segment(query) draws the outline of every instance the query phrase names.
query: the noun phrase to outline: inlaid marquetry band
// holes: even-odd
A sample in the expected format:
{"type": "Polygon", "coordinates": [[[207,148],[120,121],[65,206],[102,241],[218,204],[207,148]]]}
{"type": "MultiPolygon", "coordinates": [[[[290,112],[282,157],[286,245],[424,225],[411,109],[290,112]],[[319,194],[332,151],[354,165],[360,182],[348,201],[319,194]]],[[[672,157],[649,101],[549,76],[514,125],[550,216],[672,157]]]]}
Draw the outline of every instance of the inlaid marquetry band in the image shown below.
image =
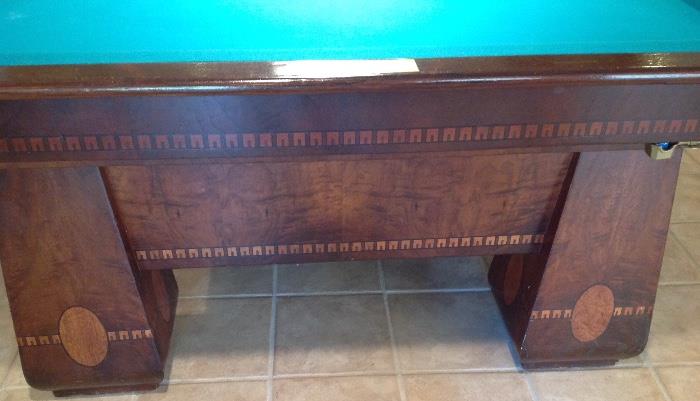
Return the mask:
{"type": "Polygon", "coordinates": [[[108,331],[98,316],[91,310],[82,306],[71,306],[63,311],[58,321],[58,331],[50,334],[22,336],[17,337],[18,348],[28,348],[44,346],[61,346],[68,357],[78,364],[88,367],[94,367],[102,363],[108,356],[110,342],[134,340],[145,340],[154,338],[151,329],[137,329],[108,331]]]}
{"type": "Polygon", "coordinates": [[[185,150],[190,151],[224,150],[243,151],[256,148],[349,147],[372,145],[425,144],[482,141],[527,140],[542,138],[586,137],[656,134],[691,134],[700,132],[699,119],[675,119],[671,120],[612,121],[533,123],[427,128],[373,129],[282,132],[233,133],[149,134],[145,133],[129,134],[73,135],[17,137],[7,136],[0,137],[0,153],[64,152],[185,150]]]}
{"type": "Polygon", "coordinates": [[[544,240],[544,234],[511,234],[507,235],[473,236],[413,239],[345,242],[303,243],[275,245],[233,246],[182,248],[139,250],[135,251],[136,260],[154,260],[187,259],[261,256],[272,256],[296,254],[331,254],[361,252],[386,252],[404,250],[415,250],[441,248],[480,247],[490,247],[514,245],[541,244],[544,240]]]}
{"type": "MultiPolygon", "coordinates": [[[[612,316],[620,318],[629,317],[634,317],[651,316],[653,311],[653,305],[620,306],[616,305],[613,312],[612,316]]],[[[571,320],[573,309],[547,309],[545,310],[532,310],[530,318],[532,320],[543,320],[558,319],[571,320]]]]}
{"type": "Polygon", "coordinates": [[[652,317],[653,305],[615,305],[615,299],[612,291],[607,285],[597,284],[586,290],[578,299],[573,309],[536,310],[531,313],[531,320],[539,320],[562,319],[570,322],[572,336],[581,343],[589,343],[596,340],[606,332],[612,320],[616,318],[652,317]]]}
{"type": "MultiPolygon", "coordinates": [[[[135,330],[123,330],[107,331],[107,338],[109,342],[142,340],[154,338],[151,329],[139,329],[135,330]]],[[[46,335],[37,335],[17,337],[17,343],[19,347],[27,347],[47,345],[62,345],[60,334],[48,334],[46,335]]]]}

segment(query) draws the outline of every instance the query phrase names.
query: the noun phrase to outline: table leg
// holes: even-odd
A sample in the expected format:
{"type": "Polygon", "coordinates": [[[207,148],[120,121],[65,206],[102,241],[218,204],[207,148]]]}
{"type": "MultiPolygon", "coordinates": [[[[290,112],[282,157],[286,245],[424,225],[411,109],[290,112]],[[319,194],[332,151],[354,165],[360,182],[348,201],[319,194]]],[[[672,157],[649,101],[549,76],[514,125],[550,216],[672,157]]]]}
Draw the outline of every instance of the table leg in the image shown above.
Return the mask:
{"type": "Polygon", "coordinates": [[[562,193],[542,251],[539,255],[507,255],[494,257],[489,275],[490,281],[525,368],[536,368],[614,364],[617,360],[638,355],[646,346],[680,161],[680,154],[669,160],[653,161],[641,151],[582,152],[573,165],[562,193]]]}
{"type": "Polygon", "coordinates": [[[172,271],[139,272],[133,268],[116,222],[99,169],[95,167],[86,168],[5,170],[0,174],[0,256],[25,378],[31,386],[45,390],[52,390],[58,395],[85,394],[155,388],[160,383],[172,328],[177,295],[177,288],[172,271]]]}

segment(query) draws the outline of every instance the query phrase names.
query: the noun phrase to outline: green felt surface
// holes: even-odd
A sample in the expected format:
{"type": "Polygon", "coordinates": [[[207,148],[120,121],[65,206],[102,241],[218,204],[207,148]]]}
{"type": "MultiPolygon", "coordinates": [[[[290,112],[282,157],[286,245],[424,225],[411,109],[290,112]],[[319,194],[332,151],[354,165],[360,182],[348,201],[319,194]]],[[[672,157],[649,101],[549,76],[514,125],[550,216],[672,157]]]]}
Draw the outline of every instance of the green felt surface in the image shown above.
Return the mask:
{"type": "Polygon", "coordinates": [[[357,59],[455,57],[506,55],[629,53],[658,52],[700,52],[700,0],[441,0],[332,0],[322,1],[300,0],[230,0],[114,1],[2,0],[0,4],[0,65],[73,64],[141,62],[266,61],[313,59],[357,59]]]}

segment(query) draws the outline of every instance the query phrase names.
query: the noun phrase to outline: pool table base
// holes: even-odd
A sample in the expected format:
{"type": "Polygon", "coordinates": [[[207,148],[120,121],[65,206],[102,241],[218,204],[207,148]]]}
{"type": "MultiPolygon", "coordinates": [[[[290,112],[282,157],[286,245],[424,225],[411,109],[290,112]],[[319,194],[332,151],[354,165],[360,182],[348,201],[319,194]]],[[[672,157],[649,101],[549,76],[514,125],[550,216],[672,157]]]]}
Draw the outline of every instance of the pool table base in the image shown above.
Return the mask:
{"type": "Polygon", "coordinates": [[[633,357],[642,352],[647,342],[677,177],[678,157],[665,163],[657,163],[640,152],[619,152],[581,153],[562,191],[542,252],[535,255],[498,255],[493,260],[489,274],[492,287],[525,368],[539,368],[614,364],[616,360],[633,357]]]}
{"type": "MultiPolygon", "coordinates": [[[[154,389],[161,382],[175,315],[177,288],[171,269],[140,269],[114,211],[103,171],[97,167],[45,169],[14,169],[0,172],[0,255],[24,374],[31,387],[54,391],[57,396],[154,389]]],[[[604,365],[639,354],[646,345],[681,154],[669,160],[653,161],[640,150],[575,153],[565,177],[539,251],[531,254],[502,254],[495,257],[488,276],[525,368],[604,365]]]]}

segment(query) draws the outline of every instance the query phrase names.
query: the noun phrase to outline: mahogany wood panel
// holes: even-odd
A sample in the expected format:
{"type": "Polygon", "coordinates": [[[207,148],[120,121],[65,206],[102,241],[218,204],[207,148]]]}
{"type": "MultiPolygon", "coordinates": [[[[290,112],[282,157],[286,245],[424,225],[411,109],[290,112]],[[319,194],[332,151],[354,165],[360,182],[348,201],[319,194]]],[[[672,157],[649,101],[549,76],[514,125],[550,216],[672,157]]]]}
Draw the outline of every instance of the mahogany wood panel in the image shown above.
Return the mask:
{"type": "Polygon", "coordinates": [[[471,156],[460,155],[438,158],[424,155],[406,159],[230,164],[174,165],[111,167],[105,169],[105,175],[118,214],[139,265],[145,268],[224,265],[298,261],[519,252],[537,251],[572,154],[553,153],[535,155],[471,156]]]}
{"type": "Polygon", "coordinates": [[[614,54],[483,57],[415,59],[419,71],[411,73],[385,74],[374,76],[342,76],[314,79],[312,74],[291,77],[278,74],[274,62],[175,63],[32,66],[0,67],[0,99],[63,97],[93,97],[103,95],[245,93],[313,92],[387,90],[425,88],[457,88],[499,84],[522,84],[551,85],[575,83],[581,85],[607,83],[672,83],[697,82],[700,78],[700,53],[652,53],[648,54],[614,54]]]}
{"type": "Polygon", "coordinates": [[[17,170],[0,172],[0,255],[23,371],[29,384],[37,388],[56,391],[59,395],[104,392],[129,386],[156,387],[161,381],[173,319],[177,291],[171,271],[140,273],[134,270],[114,218],[99,170],[93,167],[79,169],[17,170]]]}
{"type": "Polygon", "coordinates": [[[654,161],[638,151],[581,153],[563,204],[560,216],[549,230],[542,255],[517,255],[495,257],[491,268],[490,279],[518,348],[524,366],[529,367],[604,364],[636,355],[642,351],[647,340],[680,160],[680,151],[670,160],[654,161]]]}
{"type": "Polygon", "coordinates": [[[142,96],[69,99],[0,100],[0,163],[7,167],[16,162],[89,161],[102,165],[128,160],[133,161],[192,158],[220,158],[299,156],[441,151],[492,148],[511,149],[535,146],[598,145],[616,146],[654,142],[700,139],[700,84],[676,84],[556,85],[552,86],[500,85],[450,90],[289,94],[194,96],[142,96]]]}

